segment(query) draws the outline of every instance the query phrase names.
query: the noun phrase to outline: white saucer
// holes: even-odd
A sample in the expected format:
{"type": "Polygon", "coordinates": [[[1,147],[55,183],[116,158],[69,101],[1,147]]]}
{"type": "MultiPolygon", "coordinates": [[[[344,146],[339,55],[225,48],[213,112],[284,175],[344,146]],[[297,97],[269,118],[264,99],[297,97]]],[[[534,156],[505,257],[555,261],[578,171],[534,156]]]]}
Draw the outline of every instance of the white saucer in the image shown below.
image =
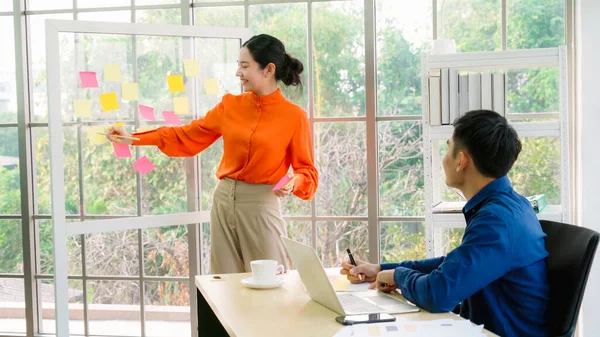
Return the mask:
{"type": "Polygon", "coordinates": [[[268,289],[280,287],[284,282],[284,281],[283,277],[280,277],[272,283],[267,284],[263,283],[256,283],[253,277],[247,277],[249,278],[242,279],[241,282],[244,286],[255,289],[268,289]]]}

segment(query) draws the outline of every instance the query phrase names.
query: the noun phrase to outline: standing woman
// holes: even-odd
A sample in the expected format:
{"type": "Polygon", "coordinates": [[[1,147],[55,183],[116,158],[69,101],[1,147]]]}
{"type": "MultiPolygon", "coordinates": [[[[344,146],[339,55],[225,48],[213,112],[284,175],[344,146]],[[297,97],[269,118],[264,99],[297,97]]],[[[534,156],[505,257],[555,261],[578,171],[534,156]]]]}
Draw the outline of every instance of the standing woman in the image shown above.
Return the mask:
{"type": "Polygon", "coordinates": [[[250,271],[250,261],[260,259],[273,259],[289,268],[289,261],[280,237],[287,234],[286,223],[282,216],[279,198],[291,193],[306,201],[313,197],[318,185],[318,173],[314,165],[310,127],[306,112],[300,107],[286,99],[278,86],[278,80],[288,85],[301,85],[302,62],[288,55],[281,41],[270,35],[262,34],[253,37],[244,44],[240,51],[236,75],[240,78],[245,93],[238,95],[225,94],[219,103],[202,118],[180,127],[162,127],[155,130],[133,134],[140,140],[133,141],[116,137],[116,135],[130,136],[123,127],[113,127],[108,130],[110,141],[124,144],[157,146],[165,155],[176,157],[196,156],[222,136],[224,144],[223,156],[216,173],[219,181],[214,191],[211,213],[211,273],[237,273],[250,271]],[[273,186],[288,172],[290,164],[296,176],[293,185],[285,189],[272,191],[273,186]]]}

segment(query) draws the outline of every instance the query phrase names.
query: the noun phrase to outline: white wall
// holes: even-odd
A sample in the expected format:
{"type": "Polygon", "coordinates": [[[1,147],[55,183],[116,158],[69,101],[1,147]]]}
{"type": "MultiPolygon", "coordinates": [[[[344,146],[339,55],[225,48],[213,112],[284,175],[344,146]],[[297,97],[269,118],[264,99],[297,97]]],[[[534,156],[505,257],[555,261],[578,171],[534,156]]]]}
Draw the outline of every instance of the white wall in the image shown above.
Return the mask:
{"type": "MultiPolygon", "coordinates": [[[[582,225],[600,232],[600,214],[598,210],[600,203],[600,151],[598,129],[600,125],[600,6],[600,0],[578,0],[580,20],[580,41],[578,52],[580,57],[581,111],[580,127],[581,143],[581,166],[582,200],[581,217],[582,225]]],[[[583,308],[583,337],[593,337],[600,336],[600,252],[597,252],[594,264],[587,285],[583,308]]]]}

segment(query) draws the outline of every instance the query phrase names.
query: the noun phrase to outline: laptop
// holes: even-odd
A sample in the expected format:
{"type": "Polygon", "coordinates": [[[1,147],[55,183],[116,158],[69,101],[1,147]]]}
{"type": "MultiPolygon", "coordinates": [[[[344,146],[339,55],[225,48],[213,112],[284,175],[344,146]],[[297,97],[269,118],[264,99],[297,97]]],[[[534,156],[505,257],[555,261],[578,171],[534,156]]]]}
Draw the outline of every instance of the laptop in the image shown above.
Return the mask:
{"type": "Polygon", "coordinates": [[[392,296],[379,291],[373,290],[353,292],[336,293],[315,251],[312,247],[302,244],[282,236],[283,243],[311,299],[316,302],[343,316],[374,313],[388,313],[392,314],[414,312],[419,311],[419,308],[392,296]]]}

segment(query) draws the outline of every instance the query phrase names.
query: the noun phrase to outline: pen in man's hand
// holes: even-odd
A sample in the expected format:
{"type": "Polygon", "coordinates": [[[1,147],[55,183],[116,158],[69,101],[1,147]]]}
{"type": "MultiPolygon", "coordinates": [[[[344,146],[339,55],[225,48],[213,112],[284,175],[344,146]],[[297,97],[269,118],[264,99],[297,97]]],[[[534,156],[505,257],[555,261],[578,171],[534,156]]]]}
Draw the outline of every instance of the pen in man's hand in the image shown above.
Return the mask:
{"type": "MultiPolygon", "coordinates": [[[[353,266],[357,267],[356,261],[355,260],[350,250],[350,249],[345,250],[347,251],[350,261],[350,262],[353,266]]],[[[362,274],[359,274],[357,275],[362,282],[364,279],[362,274]]]]}

